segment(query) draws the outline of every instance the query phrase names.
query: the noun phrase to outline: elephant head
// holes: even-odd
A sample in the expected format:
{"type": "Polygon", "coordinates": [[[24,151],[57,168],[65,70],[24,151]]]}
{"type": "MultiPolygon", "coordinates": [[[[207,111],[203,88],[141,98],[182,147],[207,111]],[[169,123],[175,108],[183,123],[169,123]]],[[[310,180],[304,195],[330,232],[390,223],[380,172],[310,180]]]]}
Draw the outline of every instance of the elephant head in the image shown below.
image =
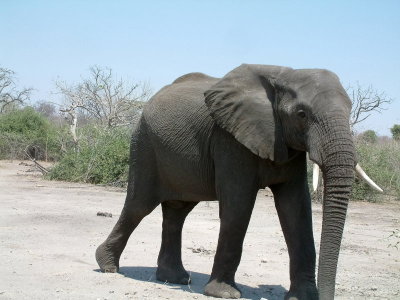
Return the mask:
{"type": "Polygon", "coordinates": [[[318,287],[321,299],[333,299],[338,258],[349,198],[354,178],[354,171],[356,164],[355,150],[349,124],[349,117],[351,109],[351,102],[337,76],[330,71],[319,69],[294,69],[282,67],[244,64],[232,71],[205,93],[205,100],[213,118],[219,126],[231,133],[237,140],[261,158],[282,163],[289,160],[293,151],[307,151],[311,160],[320,166],[324,177],[323,221],[319,256],[318,287]]]}

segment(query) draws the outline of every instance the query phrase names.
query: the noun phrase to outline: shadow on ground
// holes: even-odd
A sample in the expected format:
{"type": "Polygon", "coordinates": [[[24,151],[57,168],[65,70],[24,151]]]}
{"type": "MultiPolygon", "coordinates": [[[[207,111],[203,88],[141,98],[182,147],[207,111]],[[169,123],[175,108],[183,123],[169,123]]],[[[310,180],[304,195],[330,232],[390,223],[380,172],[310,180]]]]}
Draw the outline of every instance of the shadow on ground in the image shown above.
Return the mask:
{"type": "MultiPolygon", "coordinates": [[[[156,267],[132,266],[130,267],[120,267],[119,273],[129,278],[141,281],[153,282],[162,285],[168,285],[172,289],[179,289],[183,291],[200,294],[203,294],[205,286],[209,278],[209,274],[205,274],[201,273],[188,271],[191,277],[191,285],[181,285],[162,282],[156,280],[156,267]]],[[[279,300],[283,298],[287,290],[280,285],[260,285],[256,288],[241,284],[237,284],[242,293],[242,298],[258,300],[263,297],[269,300],[279,300]]],[[[99,269],[94,271],[100,271],[99,269]]]]}

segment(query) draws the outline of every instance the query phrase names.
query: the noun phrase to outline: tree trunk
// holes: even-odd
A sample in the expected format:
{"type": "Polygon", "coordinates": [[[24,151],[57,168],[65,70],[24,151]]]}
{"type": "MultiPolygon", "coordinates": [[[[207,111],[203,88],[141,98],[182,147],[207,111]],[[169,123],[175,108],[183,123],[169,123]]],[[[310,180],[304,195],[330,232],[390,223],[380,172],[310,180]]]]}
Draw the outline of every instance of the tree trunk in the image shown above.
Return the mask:
{"type": "Polygon", "coordinates": [[[78,140],[76,132],[77,124],[77,115],[75,111],[69,114],[71,115],[72,119],[70,127],[70,131],[73,139],[75,151],[76,153],[78,150],[78,140]]]}

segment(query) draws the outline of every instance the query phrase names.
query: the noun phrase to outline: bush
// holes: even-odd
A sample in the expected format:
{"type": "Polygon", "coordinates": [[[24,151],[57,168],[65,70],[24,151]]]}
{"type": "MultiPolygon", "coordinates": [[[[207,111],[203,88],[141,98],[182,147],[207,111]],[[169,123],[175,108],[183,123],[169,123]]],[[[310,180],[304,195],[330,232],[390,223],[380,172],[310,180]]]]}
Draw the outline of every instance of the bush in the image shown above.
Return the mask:
{"type": "Polygon", "coordinates": [[[70,181],[76,182],[79,181],[98,184],[107,184],[124,185],[127,179],[129,160],[130,130],[123,128],[105,129],[89,125],[78,131],[79,141],[79,145],[76,151],[72,149],[67,152],[56,166],[50,170],[48,177],[52,179],[70,181]]]}
{"type": "MultiPolygon", "coordinates": [[[[381,141],[375,144],[366,143],[361,141],[357,142],[356,145],[358,156],[360,164],[367,174],[383,189],[385,194],[393,197],[398,200],[400,199],[400,145],[398,142],[391,140],[381,141]]],[[[365,200],[375,202],[382,197],[382,194],[375,192],[363,181],[357,179],[354,185],[352,198],[360,200],[365,200]]]]}
{"type": "Polygon", "coordinates": [[[375,131],[373,130],[367,130],[360,135],[360,139],[365,142],[370,143],[376,143],[378,139],[378,137],[375,131]]]}
{"type": "Polygon", "coordinates": [[[395,124],[391,129],[391,132],[394,140],[400,141],[400,126],[399,124],[395,124]]]}
{"type": "Polygon", "coordinates": [[[58,136],[56,128],[43,116],[36,112],[30,107],[25,107],[25,108],[0,115],[0,159],[22,159],[26,158],[25,154],[25,150],[27,150],[37,159],[56,160],[60,155],[61,150],[58,141],[58,136]]]}

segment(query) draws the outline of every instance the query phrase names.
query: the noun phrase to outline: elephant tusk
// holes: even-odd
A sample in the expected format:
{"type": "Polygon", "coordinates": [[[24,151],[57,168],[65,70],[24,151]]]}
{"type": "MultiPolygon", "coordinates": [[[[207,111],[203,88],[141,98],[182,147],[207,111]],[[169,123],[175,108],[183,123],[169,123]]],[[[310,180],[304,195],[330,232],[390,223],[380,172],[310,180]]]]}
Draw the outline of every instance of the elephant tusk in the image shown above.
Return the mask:
{"type": "Polygon", "coordinates": [[[315,192],[317,190],[319,181],[319,174],[320,170],[318,165],[315,163],[314,162],[313,169],[313,191],[315,192]]]}
{"type": "Polygon", "coordinates": [[[384,191],[374,182],[372,180],[365,172],[358,163],[355,168],[355,170],[357,174],[360,178],[365,180],[367,184],[377,191],[382,192],[384,191]]]}

